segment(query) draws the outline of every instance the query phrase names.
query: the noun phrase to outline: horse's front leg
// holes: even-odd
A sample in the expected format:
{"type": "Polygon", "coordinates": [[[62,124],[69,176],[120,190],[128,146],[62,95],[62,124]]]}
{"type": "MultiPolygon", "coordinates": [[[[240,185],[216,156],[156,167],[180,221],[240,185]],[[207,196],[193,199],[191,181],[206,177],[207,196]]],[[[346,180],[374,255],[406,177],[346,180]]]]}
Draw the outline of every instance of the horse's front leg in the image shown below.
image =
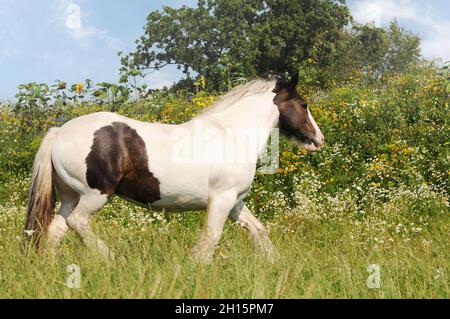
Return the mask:
{"type": "Polygon", "coordinates": [[[206,222],[204,226],[198,243],[193,250],[193,255],[199,262],[209,264],[212,262],[214,251],[222,235],[224,225],[232,208],[235,206],[237,195],[235,191],[227,191],[222,193],[210,195],[208,202],[206,222]]]}
{"type": "Polygon", "coordinates": [[[254,245],[258,252],[262,253],[270,262],[275,262],[277,255],[276,250],[268,235],[268,232],[261,222],[254,216],[243,202],[239,202],[233,209],[230,214],[230,219],[238,223],[249,231],[251,239],[254,245]]]}

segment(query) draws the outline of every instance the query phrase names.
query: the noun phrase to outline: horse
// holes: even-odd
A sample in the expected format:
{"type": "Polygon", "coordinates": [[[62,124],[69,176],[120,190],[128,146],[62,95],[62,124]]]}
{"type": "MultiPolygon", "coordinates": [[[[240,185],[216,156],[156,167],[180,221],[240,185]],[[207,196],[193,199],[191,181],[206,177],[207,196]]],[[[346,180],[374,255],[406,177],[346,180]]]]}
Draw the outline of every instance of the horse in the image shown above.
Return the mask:
{"type": "MultiPolygon", "coordinates": [[[[108,259],[114,254],[108,247],[91,229],[90,220],[114,195],[136,204],[158,211],[175,212],[206,210],[206,220],[197,243],[192,252],[197,259],[206,263],[210,263],[223,231],[226,220],[231,219],[247,229],[255,247],[269,259],[273,259],[276,253],[267,231],[263,225],[250,211],[244,201],[249,192],[256,174],[258,158],[266,147],[272,130],[277,129],[309,152],[319,151],[324,143],[324,136],[311,114],[305,101],[296,90],[299,81],[298,74],[287,80],[260,78],[236,87],[190,121],[179,125],[142,122],[113,113],[103,112],[78,117],[57,128],[50,129],[45,136],[35,157],[29,194],[25,233],[33,238],[36,246],[44,239],[46,249],[55,252],[67,231],[71,228],[79,235],[88,249],[108,259]],[[249,152],[244,161],[229,155],[242,136],[243,128],[252,128],[250,142],[253,152],[249,152]],[[58,214],[54,215],[56,194],[61,204],[58,214]]],[[[242,149],[235,147],[234,152],[241,153],[242,149]]]]}

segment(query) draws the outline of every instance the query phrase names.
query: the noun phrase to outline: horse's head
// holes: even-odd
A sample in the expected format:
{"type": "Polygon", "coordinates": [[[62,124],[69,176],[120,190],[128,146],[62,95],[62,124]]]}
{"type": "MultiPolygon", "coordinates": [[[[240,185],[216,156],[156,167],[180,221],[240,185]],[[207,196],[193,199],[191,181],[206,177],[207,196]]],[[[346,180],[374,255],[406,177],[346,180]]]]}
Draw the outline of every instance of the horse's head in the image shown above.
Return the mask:
{"type": "Polygon", "coordinates": [[[289,82],[278,81],[277,85],[273,92],[277,94],[274,99],[274,102],[278,107],[280,113],[279,122],[279,126],[282,133],[283,134],[294,139],[300,146],[305,148],[309,152],[319,151],[324,142],[324,136],[312,116],[305,101],[298,93],[296,89],[299,79],[298,74],[293,76],[289,82]]]}

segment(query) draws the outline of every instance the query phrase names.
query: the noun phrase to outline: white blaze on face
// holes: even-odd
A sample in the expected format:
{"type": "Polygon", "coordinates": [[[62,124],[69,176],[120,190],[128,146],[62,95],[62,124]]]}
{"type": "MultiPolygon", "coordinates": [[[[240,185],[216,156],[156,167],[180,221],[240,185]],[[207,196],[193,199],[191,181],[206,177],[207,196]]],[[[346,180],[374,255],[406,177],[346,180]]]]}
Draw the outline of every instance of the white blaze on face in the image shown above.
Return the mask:
{"type": "Polygon", "coordinates": [[[308,117],[314,128],[315,132],[315,136],[314,138],[315,140],[318,144],[318,146],[314,145],[313,143],[305,145],[304,146],[305,149],[310,152],[319,151],[324,142],[324,136],[308,109],[308,117]]]}

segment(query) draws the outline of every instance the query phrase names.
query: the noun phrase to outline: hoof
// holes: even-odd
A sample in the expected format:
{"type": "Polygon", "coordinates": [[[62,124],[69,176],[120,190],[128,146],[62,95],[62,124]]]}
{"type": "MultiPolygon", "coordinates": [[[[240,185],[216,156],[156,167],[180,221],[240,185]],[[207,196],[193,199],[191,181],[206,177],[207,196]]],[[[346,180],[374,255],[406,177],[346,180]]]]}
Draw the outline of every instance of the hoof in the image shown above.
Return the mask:
{"type": "Polygon", "coordinates": [[[210,249],[206,249],[196,246],[192,249],[191,254],[195,262],[196,262],[203,265],[211,265],[213,261],[213,253],[210,249]]]}

